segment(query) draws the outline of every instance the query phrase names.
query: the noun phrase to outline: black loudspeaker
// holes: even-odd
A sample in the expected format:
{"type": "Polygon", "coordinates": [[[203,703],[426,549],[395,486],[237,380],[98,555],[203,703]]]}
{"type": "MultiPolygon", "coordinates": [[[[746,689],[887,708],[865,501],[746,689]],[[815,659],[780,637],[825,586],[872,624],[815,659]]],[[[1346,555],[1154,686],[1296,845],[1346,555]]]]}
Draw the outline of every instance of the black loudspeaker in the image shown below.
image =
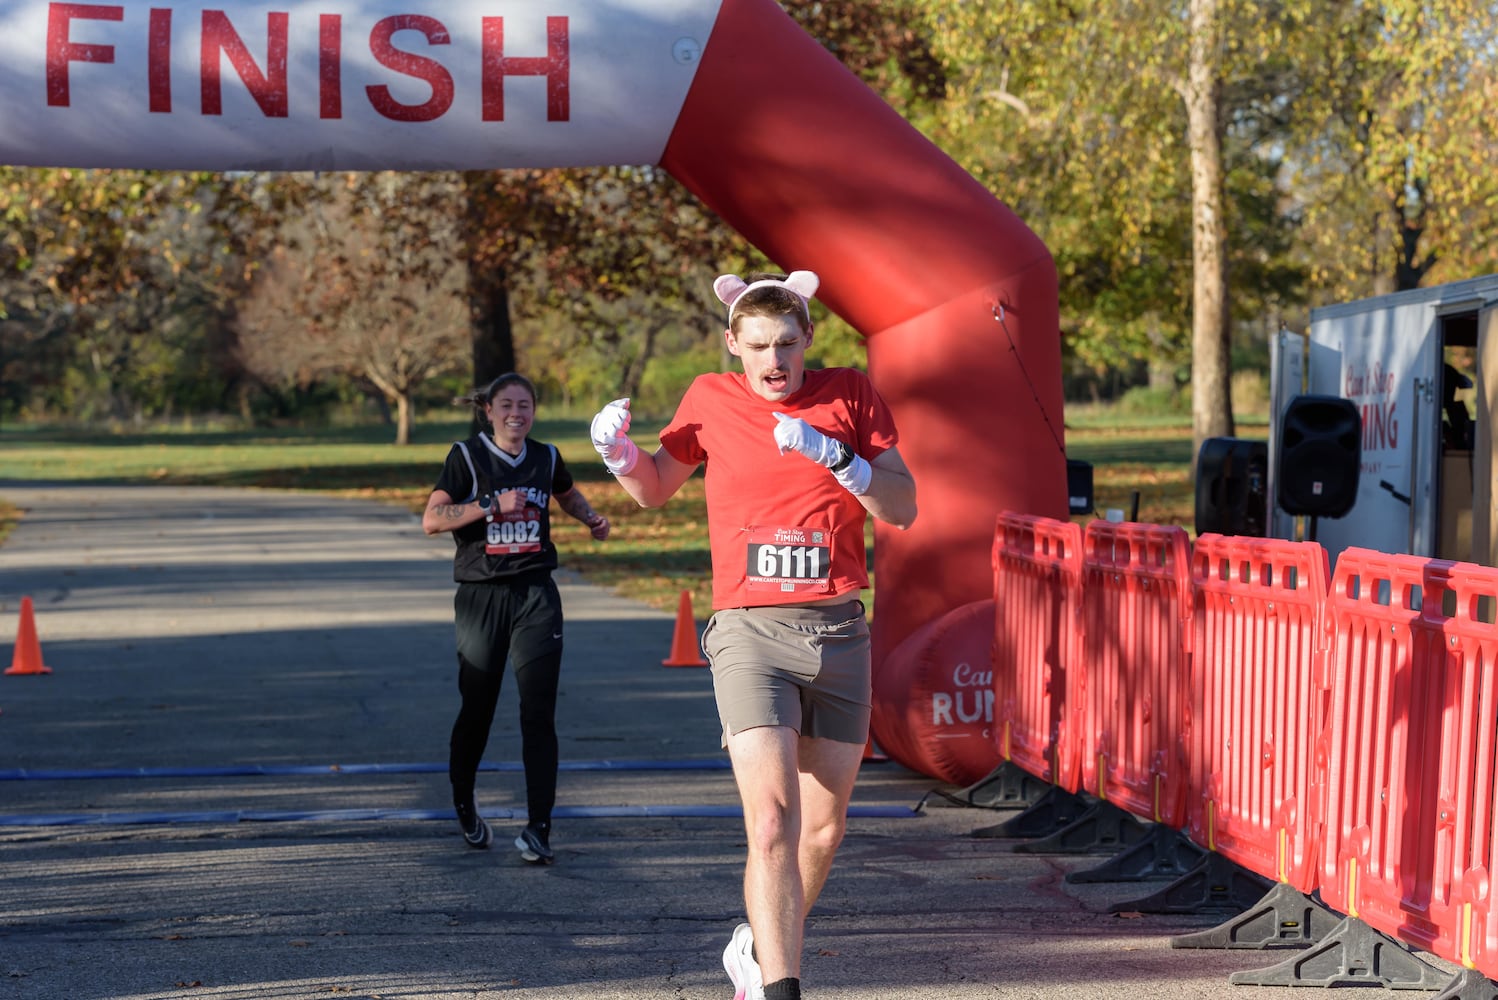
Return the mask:
{"type": "Polygon", "coordinates": [[[1197,535],[1212,533],[1240,536],[1265,537],[1268,505],[1268,442],[1223,437],[1204,440],[1198,456],[1195,493],[1195,528],[1197,535]]]}
{"type": "Polygon", "coordinates": [[[1357,497],[1361,459],[1361,422],[1358,409],[1352,401],[1341,397],[1321,395],[1301,395],[1292,399],[1286,409],[1282,423],[1277,472],[1277,503],[1286,513],[1297,516],[1342,517],[1352,509],[1357,497]]]}
{"type": "Polygon", "coordinates": [[[1074,514],[1090,514],[1094,508],[1094,481],[1092,464],[1081,460],[1067,459],[1067,480],[1069,503],[1069,513],[1074,514]]]}

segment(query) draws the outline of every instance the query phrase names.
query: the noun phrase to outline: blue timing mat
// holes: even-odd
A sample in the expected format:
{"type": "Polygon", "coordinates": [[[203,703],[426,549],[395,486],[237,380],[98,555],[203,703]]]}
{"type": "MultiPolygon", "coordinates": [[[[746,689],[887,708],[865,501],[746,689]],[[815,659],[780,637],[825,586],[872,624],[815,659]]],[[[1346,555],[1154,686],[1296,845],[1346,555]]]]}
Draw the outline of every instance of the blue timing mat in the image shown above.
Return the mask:
{"type": "MultiPolygon", "coordinates": [[[[378,820],[453,820],[452,810],[345,809],[292,811],[220,810],[188,812],[114,812],[59,814],[0,814],[0,827],[151,825],[258,822],[348,822],[378,820]]],[[[738,806],[672,805],[637,806],[562,807],[555,810],[554,816],[560,819],[625,818],[740,818],[743,812],[738,806]]],[[[852,805],[848,811],[849,818],[915,818],[923,815],[913,807],[894,805],[852,805]]],[[[483,815],[489,819],[524,820],[527,816],[522,809],[483,809],[483,815]]]]}
{"type": "MultiPolygon", "coordinates": [[[[0,781],[35,780],[87,780],[141,778],[254,777],[267,776],[404,774],[409,773],[446,773],[446,763],[392,763],[386,764],[269,765],[251,765],[78,769],[0,769],[0,781]]],[[[679,770],[731,770],[731,764],[726,757],[701,759],[654,761],[626,760],[562,761],[559,766],[560,771],[656,771],[679,770]]],[[[524,772],[521,762],[483,762],[478,770],[492,772],[524,772]]]]}

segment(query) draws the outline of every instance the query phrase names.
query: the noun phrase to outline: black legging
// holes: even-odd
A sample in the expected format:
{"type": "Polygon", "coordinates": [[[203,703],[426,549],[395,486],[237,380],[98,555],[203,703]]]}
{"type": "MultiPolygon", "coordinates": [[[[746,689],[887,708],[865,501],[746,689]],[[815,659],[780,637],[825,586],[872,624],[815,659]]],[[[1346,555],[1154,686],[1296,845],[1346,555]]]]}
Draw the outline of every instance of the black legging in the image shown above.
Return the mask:
{"type": "Polygon", "coordinates": [[[555,711],[562,655],[560,601],[550,578],[538,583],[508,585],[461,585],[455,603],[457,617],[460,708],[450,736],[449,776],[455,803],[468,801],[473,794],[477,771],[487,744],[501,688],[506,658],[511,658],[518,693],[523,765],[526,779],[528,818],[531,823],[549,827],[555,803],[559,755],[555,711]]]}
{"type": "MultiPolygon", "coordinates": [[[[514,667],[519,695],[522,756],[526,782],[529,822],[549,825],[556,795],[559,752],[554,715],[561,657],[560,652],[514,667]]],[[[467,801],[474,791],[476,772],[484,754],[501,687],[503,673],[481,671],[460,657],[459,682],[462,704],[451,733],[449,772],[455,802],[467,801]]]]}

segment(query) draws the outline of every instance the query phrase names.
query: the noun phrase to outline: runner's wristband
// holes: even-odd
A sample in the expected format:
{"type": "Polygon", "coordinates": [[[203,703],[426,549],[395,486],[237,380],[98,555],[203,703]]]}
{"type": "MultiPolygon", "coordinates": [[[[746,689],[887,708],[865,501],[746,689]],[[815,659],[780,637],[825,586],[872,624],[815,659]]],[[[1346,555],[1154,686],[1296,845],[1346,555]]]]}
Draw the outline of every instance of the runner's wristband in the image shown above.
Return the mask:
{"type": "Polygon", "coordinates": [[[834,474],[840,472],[847,468],[858,456],[851,448],[839,441],[835,441],[839,457],[829,468],[834,474]]]}
{"type": "Polygon", "coordinates": [[[843,468],[830,470],[837,481],[854,496],[862,496],[869,491],[872,479],[872,465],[861,456],[853,455],[843,468]]]}

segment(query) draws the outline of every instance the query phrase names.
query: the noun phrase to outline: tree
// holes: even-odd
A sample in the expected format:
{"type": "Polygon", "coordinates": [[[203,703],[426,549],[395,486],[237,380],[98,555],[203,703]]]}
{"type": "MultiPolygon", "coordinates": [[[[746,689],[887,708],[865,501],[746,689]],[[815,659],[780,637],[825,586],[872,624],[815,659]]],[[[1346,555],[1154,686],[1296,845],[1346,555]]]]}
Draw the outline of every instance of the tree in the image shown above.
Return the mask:
{"type": "MultiPolygon", "coordinates": [[[[481,172],[465,175],[469,204],[467,242],[474,309],[474,360],[477,385],[523,358],[532,372],[563,373],[563,395],[638,395],[650,362],[662,349],[683,349],[721,332],[719,305],[709,292],[712,276],[741,262],[764,266],[759,256],[670,176],[649,164],[588,169],[481,172]],[[512,340],[511,317],[531,341],[522,347],[512,340]]],[[[940,93],[940,66],[906,16],[905,4],[862,0],[784,3],[785,9],[859,75],[901,104],[940,93]]]]}
{"type": "Polygon", "coordinates": [[[1292,111],[1291,184],[1302,219],[1303,253],[1312,277],[1314,301],[1340,301],[1415,287],[1429,280],[1454,280],[1498,270],[1498,236],[1492,228],[1492,206],[1498,202],[1498,175],[1492,170],[1498,151],[1491,125],[1491,110],[1498,105],[1498,4],[1488,0],[1390,0],[1380,4],[1331,4],[1306,72],[1310,85],[1292,111]]]}
{"type": "Polygon", "coordinates": [[[1193,360],[1193,434],[1196,440],[1232,432],[1228,353],[1232,321],[1246,315],[1233,301],[1248,281],[1246,301],[1258,308],[1294,291],[1295,282],[1284,261],[1285,237],[1293,220],[1278,189],[1267,184],[1283,154],[1283,108],[1304,84],[1294,62],[1311,48],[1306,20],[1320,5],[1293,0],[1265,4],[1236,0],[1176,0],[1079,6],[1065,0],[1014,3],[914,0],[947,69],[947,101],[928,128],[976,174],[1035,226],[1057,257],[1068,352],[1096,368],[1168,349],[1193,360]]]}
{"type": "MultiPolygon", "coordinates": [[[[523,362],[541,380],[565,371],[563,395],[615,396],[636,394],[647,365],[670,327],[692,328],[706,316],[713,262],[743,252],[743,241],[707,211],[679,183],[658,168],[626,166],[584,169],[511,171],[498,175],[469,175],[469,272],[485,287],[484,302],[499,307],[498,288],[504,287],[503,307],[513,314],[516,329],[531,333],[531,341],[498,351],[523,362]]],[[[509,331],[509,323],[475,308],[483,328],[476,340],[509,331]]]]}
{"type": "Polygon", "coordinates": [[[1182,88],[1187,120],[1187,141],[1191,170],[1193,286],[1192,333],[1192,402],[1193,454],[1207,438],[1234,435],[1234,424],[1231,403],[1231,337],[1225,252],[1226,233],[1223,215],[1223,131],[1224,111],[1221,54],[1223,28],[1217,0],[1188,0],[1187,67],[1182,88]]]}
{"type": "Polygon", "coordinates": [[[227,384],[226,373],[214,369],[226,353],[221,335],[224,309],[244,271],[244,228],[232,221],[253,211],[239,182],[212,174],[140,172],[134,170],[0,169],[0,213],[7,223],[0,235],[0,316],[7,315],[8,365],[28,366],[31,405],[70,412],[86,419],[131,419],[170,412],[179,400],[195,408],[210,408],[227,384]]]}
{"type": "Polygon", "coordinates": [[[811,3],[782,0],[781,7],[858,77],[886,98],[896,109],[908,114],[935,104],[945,96],[946,70],[922,28],[919,4],[908,0],[815,0],[811,3]]]}
{"type": "Polygon", "coordinates": [[[271,380],[304,384],[326,375],[354,377],[395,412],[395,444],[410,443],[414,400],[419,389],[434,377],[461,369],[469,339],[467,275],[459,257],[462,187],[456,174],[346,174],[309,182],[323,190],[312,211],[284,222],[285,243],[274,249],[238,312],[240,355],[247,368],[271,380]]]}

